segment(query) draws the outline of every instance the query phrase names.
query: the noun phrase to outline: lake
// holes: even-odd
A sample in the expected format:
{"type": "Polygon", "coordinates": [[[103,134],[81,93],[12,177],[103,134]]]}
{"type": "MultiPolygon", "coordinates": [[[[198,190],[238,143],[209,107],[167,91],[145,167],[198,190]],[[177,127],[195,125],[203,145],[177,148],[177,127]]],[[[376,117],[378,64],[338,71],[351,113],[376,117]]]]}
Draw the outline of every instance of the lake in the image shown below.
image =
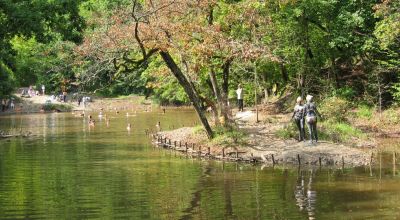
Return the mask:
{"type": "Polygon", "coordinates": [[[97,122],[96,127],[88,127],[88,118],[82,118],[68,113],[6,115],[0,116],[0,129],[7,130],[11,128],[16,130],[31,131],[34,135],[28,138],[14,138],[0,140],[0,219],[325,219],[400,219],[400,179],[398,171],[393,167],[391,154],[382,155],[383,164],[372,167],[342,168],[338,167],[307,167],[283,166],[269,167],[238,163],[193,159],[172,151],[153,147],[144,129],[153,129],[159,120],[163,129],[169,129],[173,127],[190,126],[198,120],[193,110],[168,110],[165,115],[159,111],[138,113],[126,118],[126,111],[119,114],[109,112],[110,122],[108,128],[104,119],[100,120],[97,113],[91,113],[97,122]],[[132,129],[128,132],[126,128],[128,123],[132,123],[132,129]]]}

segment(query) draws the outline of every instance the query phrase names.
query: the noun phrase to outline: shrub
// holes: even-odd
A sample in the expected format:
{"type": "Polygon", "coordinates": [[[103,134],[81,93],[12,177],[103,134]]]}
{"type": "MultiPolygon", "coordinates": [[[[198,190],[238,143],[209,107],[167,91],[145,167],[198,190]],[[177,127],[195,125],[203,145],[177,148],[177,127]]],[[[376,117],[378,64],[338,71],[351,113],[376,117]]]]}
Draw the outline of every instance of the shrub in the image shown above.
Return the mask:
{"type": "Polygon", "coordinates": [[[349,102],[342,98],[336,97],[331,97],[326,99],[321,103],[319,110],[319,111],[323,117],[329,120],[338,121],[345,121],[347,113],[350,108],[349,102]]]}
{"type": "Polygon", "coordinates": [[[277,129],[276,135],[280,138],[285,139],[298,138],[298,131],[296,125],[294,123],[290,123],[290,124],[285,126],[282,128],[278,130],[277,129]]]}
{"type": "Polygon", "coordinates": [[[235,127],[226,127],[218,126],[214,128],[215,138],[213,139],[213,143],[222,145],[241,144],[246,144],[245,140],[246,134],[242,131],[235,127]]]}
{"type": "Polygon", "coordinates": [[[364,133],[360,130],[345,122],[337,122],[330,120],[320,123],[321,127],[321,133],[320,137],[321,139],[330,140],[336,142],[344,142],[349,140],[352,138],[364,138],[366,137],[364,133]]]}
{"type": "Polygon", "coordinates": [[[344,87],[337,89],[333,90],[332,94],[334,98],[335,97],[338,97],[342,99],[351,100],[353,99],[356,94],[356,93],[353,88],[352,88],[348,86],[344,86],[344,87]]]}
{"type": "Polygon", "coordinates": [[[46,111],[51,111],[55,110],[63,112],[67,112],[72,110],[72,107],[68,105],[60,104],[54,104],[48,103],[43,106],[43,109],[46,111]]]}
{"type": "Polygon", "coordinates": [[[356,112],[357,117],[365,119],[371,119],[373,114],[373,108],[370,107],[366,105],[361,105],[358,107],[357,114],[356,112]]]}

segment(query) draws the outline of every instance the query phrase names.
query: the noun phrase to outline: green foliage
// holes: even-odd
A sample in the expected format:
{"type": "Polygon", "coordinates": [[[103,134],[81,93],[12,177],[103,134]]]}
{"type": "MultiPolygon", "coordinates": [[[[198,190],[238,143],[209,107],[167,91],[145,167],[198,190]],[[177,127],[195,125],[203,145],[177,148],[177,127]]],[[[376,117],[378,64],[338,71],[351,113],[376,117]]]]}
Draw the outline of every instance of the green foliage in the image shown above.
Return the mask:
{"type": "Polygon", "coordinates": [[[350,103],[344,99],[342,98],[337,97],[333,96],[335,97],[326,98],[321,104],[319,108],[319,111],[322,116],[328,120],[339,121],[345,121],[347,113],[350,108],[350,103]]]}
{"type": "Polygon", "coordinates": [[[291,123],[287,125],[278,130],[277,130],[276,134],[279,138],[286,139],[298,138],[298,130],[295,124],[293,123],[291,123]]]}
{"type": "Polygon", "coordinates": [[[382,113],[381,119],[384,124],[393,125],[399,124],[400,122],[400,116],[399,112],[391,108],[386,110],[382,113]]]}
{"type": "Polygon", "coordinates": [[[0,61],[0,98],[1,98],[8,95],[13,91],[14,87],[15,80],[14,79],[14,74],[4,63],[0,61]]]}
{"type": "Polygon", "coordinates": [[[366,105],[359,105],[357,109],[356,116],[357,114],[357,117],[365,119],[369,119],[368,120],[372,118],[374,111],[375,110],[371,107],[366,105]]]}
{"type": "Polygon", "coordinates": [[[319,135],[322,140],[328,140],[336,142],[344,142],[349,141],[353,138],[362,138],[360,139],[366,138],[366,134],[363,133],[360,129],[356,128],[349,124],[345,122],[339,122],[331,120],[327,120],[319,123],[320,125],[320,135],[319,135]]]}
{"type": "Polygon", "coordinates": [[[239,144],[242,145],[246,144],[246,140],[247,134],[246,134],[241,130],[237,128],[233,127],[225,127],[219,126],[214,128],[214,132],[215,136],[211,143],[213,143],[217,145],[230,146],[239,144]]]}
{"type": "Polygon", "coordinates": [[[46,111],[55,111],[68,112],[72,110],[72,106],[63,104],[56,104],[51,103],[43,105],[43,109],[46,111]]]}
{"type": "Polygon", "coordinates": [[[355,98],[356,93],[353,87],[345,86],[340,88],[332,90],[332,96],[337,97],[344,99],[348,101],[350,101],[355,98]]]}

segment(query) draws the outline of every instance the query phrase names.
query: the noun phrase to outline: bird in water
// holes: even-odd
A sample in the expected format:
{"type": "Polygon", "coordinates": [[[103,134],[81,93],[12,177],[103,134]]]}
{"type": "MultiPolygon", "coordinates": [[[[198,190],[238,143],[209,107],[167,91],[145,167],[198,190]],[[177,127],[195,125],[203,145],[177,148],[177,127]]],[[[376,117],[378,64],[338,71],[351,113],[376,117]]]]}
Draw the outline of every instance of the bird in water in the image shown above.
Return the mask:
{"type": "Polygon", "coordinates": [[[94,127],[95,125],[95,120],[90,119],[89,121],[89,125],[90,127],[94,127]]]}

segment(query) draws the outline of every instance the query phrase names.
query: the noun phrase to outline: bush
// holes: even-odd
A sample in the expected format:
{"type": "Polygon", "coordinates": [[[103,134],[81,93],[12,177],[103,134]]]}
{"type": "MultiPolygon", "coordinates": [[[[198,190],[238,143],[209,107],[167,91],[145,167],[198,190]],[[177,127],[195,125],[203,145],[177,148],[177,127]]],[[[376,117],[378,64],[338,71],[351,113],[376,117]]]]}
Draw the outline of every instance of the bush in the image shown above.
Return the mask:
{"type": "Polygon", "coordinates": [[[61,104],[54,104],[48,103],[43,106],[43,109],[46,111],[54,111],[54,110],[63,112],[67,112],[72,110],[72,106],[61,104]]]}
{"type": "Polygon", "coordinates": [[[349,102],[342,98],[336,97],[332,97],[325,99],[321,104],[319,111],[323,117],[327,119],[327,120],[338,121],[345,121],[347,113],[350,108],[349,102]]]}
{"type": "Polygon", "coordinates": [[[346,86],[341,88],[333,90],[332,94],[334,98],[335,97],[338,97],[342,99],[351,100],[353,99],[356,94],[356,93],[353,88],[349,87],[350,86],[346,86]]]}
{"type": "Polygon", "coordinates": [[[242,144],[240,145],[246,144],[245,140],[246,134],[242,131],[235,127],[226,127],[218,126],[214,128],[215,138],[213,139],[213,143],[221,145],[242,144]]]}
{"type": "MultiPolygon", "coordinates": [[[[296,125],[294,123],[290,123],[290,124],[285,126],[277,131],[276,134],[279,138],[285,139],[298,138],[298,131],[296,125]]],[[[307,129],[306,127],[305,129],[307,129]]]]}
{"type": "Polygon", "coordinates": [[[361,130],[354,127],[347,123],[343,122],[337,122],[330,120],[321,123],[320,122],[321,132],[320,138],[326,140],[330,140],[336,142],[344,142],[349,140],[352,138],[365,138],[366,136],[361,130]]]}
{"type": "Polygon", "coordinates": [[[400,123],[400,117],[399,112],[393,109],[388,109],[383,112],[382,113],[382,121],[384,124],[393,125],[400,123]]]}
{"type": "Polygon", "coordinates": [[[371,119],[373,114],[373,108],[370,107],[366,105],[361,105],[358,107],[357,114],[356,112],[357,117],[365,119],[371,119]]]}

